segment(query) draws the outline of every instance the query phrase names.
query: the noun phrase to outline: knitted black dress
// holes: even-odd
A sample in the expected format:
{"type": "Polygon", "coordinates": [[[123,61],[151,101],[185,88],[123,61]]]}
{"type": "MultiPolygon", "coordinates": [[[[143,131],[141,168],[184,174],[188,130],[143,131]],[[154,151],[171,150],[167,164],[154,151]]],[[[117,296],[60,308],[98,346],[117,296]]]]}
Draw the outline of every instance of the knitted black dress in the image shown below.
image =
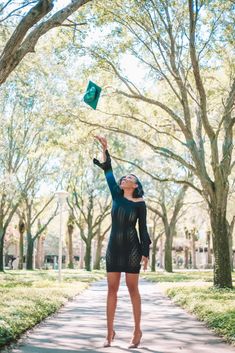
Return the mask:
{"type": "Polygon", "coordinates": [[[111,232],[106,253],[106,268],[107,272],[115,272],[138,273],[140,272],[140,263],[142,255],[149,257],[149,246],[151,242],[147,229],[146,222],[146,205],[144,201],[135,202],[129,200],[123,196],[123,193],[116,181],[113,174],[110,156],[106,149],[106,160],[104,163],[100,163],[96,158],[93,162],[104,170],[106,179],[112,196],[113,202],[111,214],[112,218],[112,225],[111,232]],[[137,219],[138,220],[139,234],[137,233],[136,228],[137,219]]]}

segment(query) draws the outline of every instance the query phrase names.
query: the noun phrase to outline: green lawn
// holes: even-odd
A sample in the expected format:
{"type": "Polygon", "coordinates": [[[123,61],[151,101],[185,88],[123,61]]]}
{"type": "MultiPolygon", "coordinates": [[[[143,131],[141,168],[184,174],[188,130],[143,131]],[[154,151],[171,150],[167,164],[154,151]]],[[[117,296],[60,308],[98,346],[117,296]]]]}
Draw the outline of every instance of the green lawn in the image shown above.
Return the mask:
{"type": "MultiPolygon", "coordinates": [[[[206,324],[227,341],[235,345],[235,289],[216,289],[212,287],[213,279],[213,275],[212,271],[178,271],[174,273],[166,273],[162,272],[152,273],[147,273],[141,276],[151,281],[156,282],[159,287],[176,303],[184,308],[189,312],[195,314],[198,319],[203,320],[206,324]]],[[[233,273],[234,288],[235,286],[235,273],[233,273]]]]}
{"type": "Polygon", "coordinates": [[[23,332],[32,327],[51,314],[58,310],[62,305],[85,289],[90,283],[103,277],[104,273],[96,271],[92,272],[88,272],[80,270],[63,270],[63,281],[61,284],[57,281],[58,273],[54,271],[8,271],[5,273],[0,273],[0,295],[1,299],[0,304],[0,347],[9,342],[19,337],[23,332]]]}
{"type": "Polygon", "coordinates": [[[193,282],[197,281],[197,282],[201,281],[206,282],[213,282],[213,272],[211,271],[188,271],[190,270],[184,271],[178,271],[172,273],[162,272],[164,271],[155,272],[147,272],[142,275],[144,277],[154,282],[193,282]]]}

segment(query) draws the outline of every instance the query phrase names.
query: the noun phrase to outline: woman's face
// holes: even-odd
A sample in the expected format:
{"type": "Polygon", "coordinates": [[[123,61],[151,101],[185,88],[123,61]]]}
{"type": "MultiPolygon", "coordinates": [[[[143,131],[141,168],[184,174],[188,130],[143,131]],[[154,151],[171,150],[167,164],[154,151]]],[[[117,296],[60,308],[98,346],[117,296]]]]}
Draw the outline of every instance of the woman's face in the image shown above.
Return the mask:
{"type": "Polygon", "coordinates": [[[120,185],[120,188],[123,189],[134,189],[138,187],[136,178],[134,178],[136,177],[130,174],[129,174],[122,178],[120,185]]]}

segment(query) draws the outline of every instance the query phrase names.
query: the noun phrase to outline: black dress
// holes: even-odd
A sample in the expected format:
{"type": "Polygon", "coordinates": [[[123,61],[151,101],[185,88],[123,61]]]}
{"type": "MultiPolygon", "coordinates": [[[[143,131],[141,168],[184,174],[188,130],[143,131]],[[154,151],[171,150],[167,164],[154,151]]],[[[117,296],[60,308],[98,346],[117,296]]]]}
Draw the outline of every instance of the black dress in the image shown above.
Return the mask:
{"type": "Polygon", "coordinates": [[[138,273],[140,272],[140,263],[142,255],[149,257],[149,246],[151,242],[147,229],[146,222],[146,205],[144,201],[135,202],[131,201],[124,197],[122,191],[115,180],[112,169],[110,155],[106,149],[106,162],[100,163],[98,160],[94,159],[94,163],[101,167],[104,170],[106,179],[112,196],[113,202],[111,214],[112,218],[112,225],[111,232],[106,253],[106,268],[107,272],[115,272],[138,273]],[[138,220],[139,230],[139,234],[137,233],[136,228],[137,218],[138,220]]]}

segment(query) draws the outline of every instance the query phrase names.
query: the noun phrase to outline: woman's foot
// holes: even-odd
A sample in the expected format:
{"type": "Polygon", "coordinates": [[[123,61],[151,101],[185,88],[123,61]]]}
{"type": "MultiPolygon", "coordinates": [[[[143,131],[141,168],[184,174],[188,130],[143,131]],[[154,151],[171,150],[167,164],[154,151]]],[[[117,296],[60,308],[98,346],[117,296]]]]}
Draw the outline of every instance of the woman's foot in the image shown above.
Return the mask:
{"type": "Polygon", "coordinates": [[[108,335],[104,344],[103,347],[106,348],[111,346],[111,341],[113,341],[116,333],[115,332],[114,330],[111,336],[108,335]]]}
{"type": "Polygon", "coordinates": [[[138,348],[139,345],[142,337],[142,331],[137,331],[136,333],[135,331],[131,342],[129,347],[127,348],[138,348]]]}

